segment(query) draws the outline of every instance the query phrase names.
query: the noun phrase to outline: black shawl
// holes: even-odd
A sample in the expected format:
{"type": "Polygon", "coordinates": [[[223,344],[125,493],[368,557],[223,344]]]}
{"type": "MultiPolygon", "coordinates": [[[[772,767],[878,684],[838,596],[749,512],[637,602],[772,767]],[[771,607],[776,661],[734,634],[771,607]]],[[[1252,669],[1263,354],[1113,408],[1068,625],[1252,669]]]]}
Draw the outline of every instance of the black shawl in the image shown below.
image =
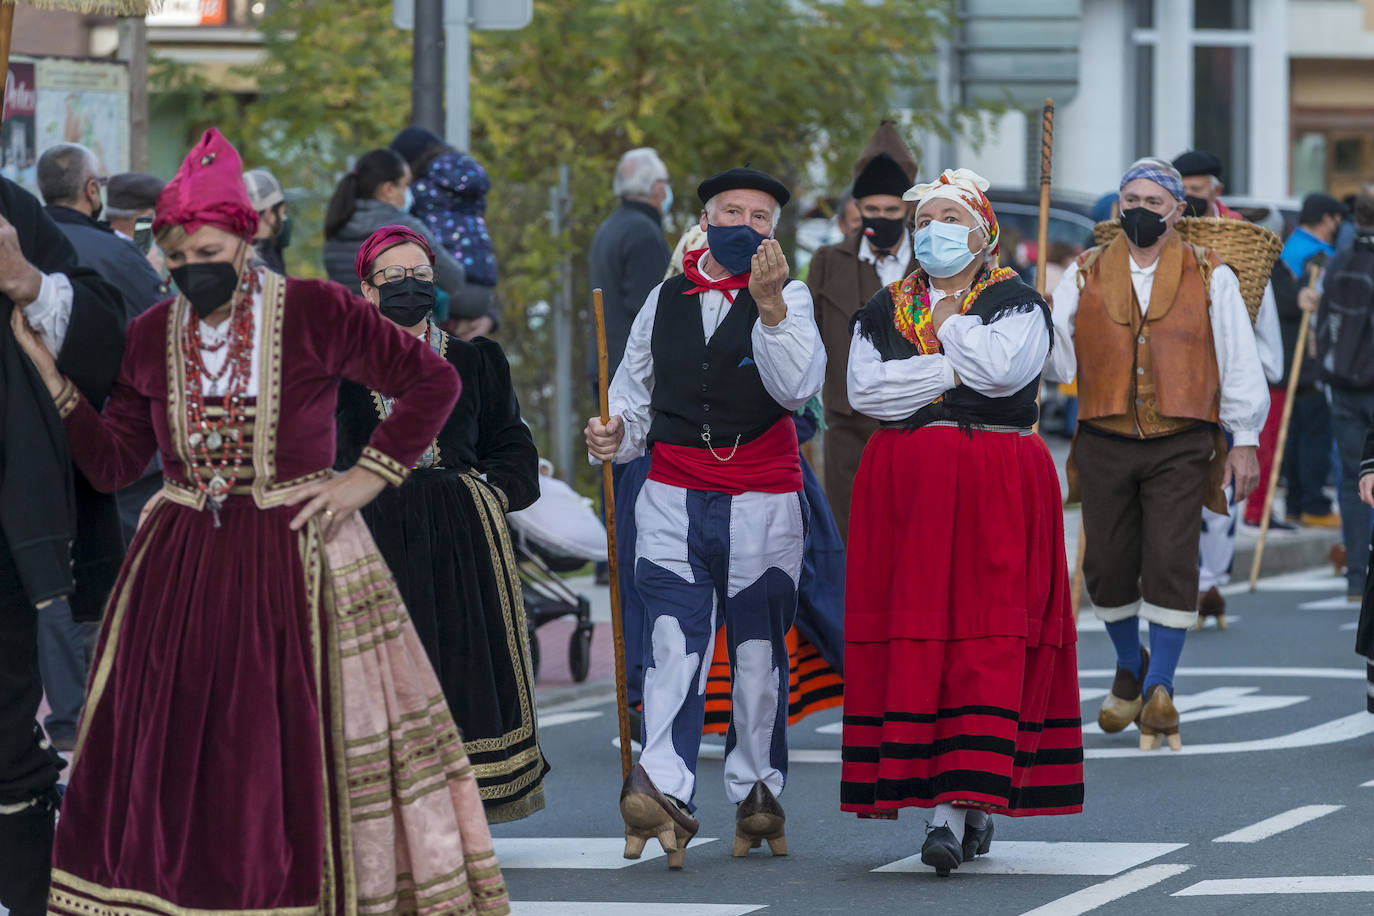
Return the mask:
{"type": "MultiPolygon", "coordinates": [[[[64,431],[52,399],[31,361],[24,355],[9,326],[14,303],[0,295],[0,515],[0,549],[8,553],[28,600],[37,605],[67,595],[77,619],[97,619],[114,579],[124,550],[113,497],[96,493],[71,465],[64,431]]],[[[58,368],[97,406],[103,403],[118,370],[122,352],[122,305],[118,293],[91,271],[76,267],[77,257],[69,242],[32,196],[7,179],[0,179],[0,212],[16,229],[24,256],[41,272],[66,274],[73,286],[73,305],[67,335],[58,358],[58,368]]]]}

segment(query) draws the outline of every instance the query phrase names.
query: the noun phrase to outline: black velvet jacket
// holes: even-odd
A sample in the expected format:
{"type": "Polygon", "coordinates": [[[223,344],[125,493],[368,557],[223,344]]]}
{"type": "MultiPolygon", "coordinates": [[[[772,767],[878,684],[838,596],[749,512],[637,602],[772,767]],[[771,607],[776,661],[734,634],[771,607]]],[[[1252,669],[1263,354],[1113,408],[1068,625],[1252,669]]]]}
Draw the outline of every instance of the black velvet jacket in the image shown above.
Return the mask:
{"type": "MultiPolygon", "coordinates": [[[[454,338],[442,333],[441,353],[457,370],[463,383],[459,400],[436,439],[438,468],[463,471],[472,469],[486,475],[486,479],[507,497],[507,512],[526,508],[538,498],[538,455],[529,430],[521,420],[518,401],[511,383],[509,364],[499,344],[483,337],[470,342],[454,338]]],[[[337,418],[337,469],[352,467],[383,415],[380,397],[364,387],[345,381],[340,390],[337,418]]],[[[427,473],[422,468],[411,474],[427,473]]]]}

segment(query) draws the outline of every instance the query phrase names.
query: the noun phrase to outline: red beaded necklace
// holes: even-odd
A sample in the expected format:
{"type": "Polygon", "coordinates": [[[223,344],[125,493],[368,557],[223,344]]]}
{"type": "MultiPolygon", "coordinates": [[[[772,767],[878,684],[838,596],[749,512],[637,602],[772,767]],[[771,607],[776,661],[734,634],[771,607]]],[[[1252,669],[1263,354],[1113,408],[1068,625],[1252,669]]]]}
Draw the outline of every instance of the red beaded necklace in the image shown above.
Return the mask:
{"type": "Polygon", "coordinates": [[[243,462],[247,390],[250,381],[255,327],[252,304],[260,285],[257,271],[247,267],[240,282],[230,318],[227,339],[207,345],[202,341],[199,321],[194,318],[188,320],[182,336],[182,355],[185,368],[187,437],[190,476],[199,490],[206,495],[216,528],[220,527],[219,511],[239,477],[243,462]],[[217,422],[206,417],[203,383],[207,379],[213,383],[225,379],[222,416],[217,422]],[[217,350],[227,345],[228,349],[223,364],[217,372],[211,372],[204,363],[202,352],[217,350]]]}

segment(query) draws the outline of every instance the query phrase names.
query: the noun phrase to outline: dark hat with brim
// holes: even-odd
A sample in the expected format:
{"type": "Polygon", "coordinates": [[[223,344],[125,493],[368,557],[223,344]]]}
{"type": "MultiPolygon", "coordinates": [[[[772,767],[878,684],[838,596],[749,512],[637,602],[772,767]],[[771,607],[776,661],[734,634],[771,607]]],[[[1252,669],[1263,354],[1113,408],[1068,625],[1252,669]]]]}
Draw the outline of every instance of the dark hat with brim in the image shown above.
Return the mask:
{"type": "Polygon", "coordinates": [[[155,208],[158,195],[166,183],[159,178],[150,174],[138,172],[126,172],[111,176],[106,187],[106,201],[109,208],[122,211],[136,211],[151,210],[155,208]]]}
{"type": "Polygon", "coordinates": [[[1299,225],[1312,225],[1318,223],[1325,215],[1334,214],[1344,217],[1348,215],[1348,211],[1344,204],[1333,196],[1322,192],[1315,192],[1307,195],[1303,200],[1298,219],[1299,225]]]}
{"type": "Polygon", "coordinates": [[[853,196],[856,200],[875,195],[888,195],[900,197],[910,188],[912,181],[900,164],[888,153],[880,153],[865,166],[856,179],[853,188],[853,196]]]}
{"type": "Polygon", "coordinates": [[[1181,154],[1172,161],[1173,165],[1183,177],[1206,175],[1210,175],[1220,179],[1222,175],[1222,164],[1218,157],[1209,152],[1200,150],[1188,150],[1181,154]]]}
{"type": "Polygon", "coordinates": [[[698,188],[698,196],[703,204],[724,191],[744,189],[761,191],[775,198],[782,207],[790,201],[790,192],[783,183],[762,171],[747,167],[736,167],[712,176],[701,182],[698,188]]]}

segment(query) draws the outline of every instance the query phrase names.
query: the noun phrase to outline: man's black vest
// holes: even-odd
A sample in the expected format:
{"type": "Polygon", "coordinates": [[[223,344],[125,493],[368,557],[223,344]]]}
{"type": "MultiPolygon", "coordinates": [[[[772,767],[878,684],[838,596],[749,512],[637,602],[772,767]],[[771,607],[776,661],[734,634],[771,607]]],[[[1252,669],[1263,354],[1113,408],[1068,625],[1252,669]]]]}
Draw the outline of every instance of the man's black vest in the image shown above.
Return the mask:
{"type": "Polygon", "coordinates": [[[704,335],[699,294],[683,295],[693,284],[681,274],[664,282],[660,290],[651,341],[655,381],[651,404],[654,414],[648,438],[649,443],[663,442],[679,446],[705,448],[702,434],[708,426],[712,444],[719,449],[757,439],[788,413],[764,388],[752,350],[752,329],[759,316],[756,303],[747,289],[739,290],[723,321],[707,342],[704,335]]]}
{"type": "MultiPolygon", "coordinates": [[[[893,425],[914,429],[935,422],[954,422],[964,429],[992,426],[1029,428],[1038,421],[1039,411],[1036,399],[1040,384],[1040,374],[1009,397],[993,398],[980,394],[965,385],[960,385],[946,393],[941,401],[927,405],[905,420],[893,425]]],[[[894,322],[894,304],[888,288],[884,286],[853,318],[853,327],[873,343],[883,361],[908,358],[920,354],[917,348],[903,337],[894,322]]],[[[1013,277],[990,286],[981,293],[966,314],[979,319],[986,325],[1009,315],[1028,313],[1038,309],[1042,314],[1053,345],[1053,328],[1047,304],[1037,292],[1018,278],[1013,277]]]]}

